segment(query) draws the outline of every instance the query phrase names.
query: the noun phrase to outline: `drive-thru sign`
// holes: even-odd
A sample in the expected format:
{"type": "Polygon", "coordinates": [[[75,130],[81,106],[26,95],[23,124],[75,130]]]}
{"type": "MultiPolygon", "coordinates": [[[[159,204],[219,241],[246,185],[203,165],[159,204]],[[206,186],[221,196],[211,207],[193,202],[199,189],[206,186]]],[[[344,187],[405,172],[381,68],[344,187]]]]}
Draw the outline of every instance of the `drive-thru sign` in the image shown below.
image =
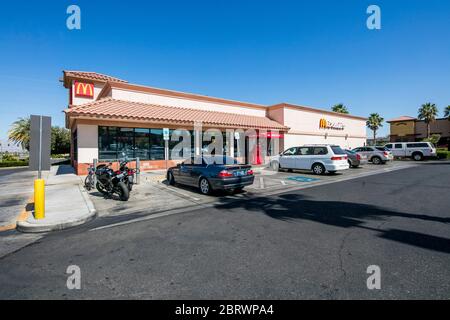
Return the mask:
{"type": "Polygon", "coordinates": [[[45,183],[42,177],[42,170],[50,170],[51,122],[51,118],[43,116],[31,115],[30,120],[31,120],[30,153],[29,168],[34,171],[38,171],[38,178],[34,182],[34,215],[35,219],[43,219],[45,216],[45,183]]]}

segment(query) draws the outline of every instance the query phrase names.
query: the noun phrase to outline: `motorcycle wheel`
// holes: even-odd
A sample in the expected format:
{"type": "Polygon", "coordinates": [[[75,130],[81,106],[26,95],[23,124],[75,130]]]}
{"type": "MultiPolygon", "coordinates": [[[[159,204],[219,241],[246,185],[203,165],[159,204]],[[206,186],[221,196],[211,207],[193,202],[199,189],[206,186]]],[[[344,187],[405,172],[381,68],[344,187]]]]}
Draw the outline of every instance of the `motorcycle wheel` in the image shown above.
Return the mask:
{"type": "Polygon", "coordinates": [[[130,191],[132,191],[133,185],[134,184],[129,182],[127,184],[129,192],[130,191]]]}
{"type": "Polygon", "coordinates": [[[128,201],[129,197],[129,190],[125,183],[123,182],[119,182],[117,185],[117,192],[121,201],[128,201]]]}
{"type": "Polygon", "coordinates": [[[96,184],[96,189],[101,193],[104,195],[107,195],[108,193],[102,186],[98,181],[96,184]]]}

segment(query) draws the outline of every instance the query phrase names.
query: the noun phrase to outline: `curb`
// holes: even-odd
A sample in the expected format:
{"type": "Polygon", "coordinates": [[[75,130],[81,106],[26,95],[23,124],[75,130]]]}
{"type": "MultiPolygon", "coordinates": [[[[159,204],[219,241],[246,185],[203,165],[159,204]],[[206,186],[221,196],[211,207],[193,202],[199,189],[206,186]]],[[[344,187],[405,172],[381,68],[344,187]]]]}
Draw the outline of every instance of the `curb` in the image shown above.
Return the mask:
{"type": "Polygon", "coordinates": [[[54,231],[58,231],[81,225],[90,221],[97,217],[97,211],[94,206],[87,193],[79,184],[78,186],[82,196],[89,211],[89,213],[75,219],[48,224],[36,224],[25,221],[17,221],[17,230],[24,233],[40,233],[54,231]]]}

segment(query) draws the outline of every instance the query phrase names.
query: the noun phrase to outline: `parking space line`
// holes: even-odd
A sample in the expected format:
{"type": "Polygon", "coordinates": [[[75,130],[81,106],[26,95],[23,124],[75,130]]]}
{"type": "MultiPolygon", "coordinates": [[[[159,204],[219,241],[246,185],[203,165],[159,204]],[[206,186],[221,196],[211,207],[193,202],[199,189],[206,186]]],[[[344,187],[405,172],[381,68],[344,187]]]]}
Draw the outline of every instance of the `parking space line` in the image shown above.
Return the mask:
{"type": "MultiPolygon", "coordinates": [[[[227,196],[228,199],[238,201],[244,200],[245,198],[264,197],[307,189],[318,186],[326,185],[355,179],[394,171],[416,167],[418,165],[407,165],[362,173],[357,175],[345,176],[339,179],[323,181],[323,180],[313,182],[306,185],[290,184],[285,188],[280,186],[274,190],[275,189],[266,190],[266,192],[252,192],[250,191],[245,194],[241,194],[233,196],[227,196]]],[[[91,229],[88,231],[95,231],[120,226],[134,223],[149,220],[181,213],[187,213],[192,212],[197,209],[210,208],[220,203],[220,201],[212,201],[214,202],[198,203],[194,202],[197,206],[186,208],[187,207],[180,208],[176,208],[163,212],[158,213],[121,222],[102,226],[91,229]]],[[[183,193],[176,190],[180,195],[193,199],[199,199],[183,193]]],[[[167,190],[171,191],[175,190],[164,186],[167,190]]],[[[254,190],[260,190],[259,188],[254,190]]],[[[281,179],[281,184],[283,184],[281,179]]]]}
{"type": "Polygon", "coordinates": [[[188,198],[188,200],[199,201],[202,199],[198,198],[197,198],[183,192],[175,188],[170,187],[163,185],[158,185],[158,187],[160,186],[162,188],[167,189],[167,190],[182,196],[184,198],[188,198]]]}

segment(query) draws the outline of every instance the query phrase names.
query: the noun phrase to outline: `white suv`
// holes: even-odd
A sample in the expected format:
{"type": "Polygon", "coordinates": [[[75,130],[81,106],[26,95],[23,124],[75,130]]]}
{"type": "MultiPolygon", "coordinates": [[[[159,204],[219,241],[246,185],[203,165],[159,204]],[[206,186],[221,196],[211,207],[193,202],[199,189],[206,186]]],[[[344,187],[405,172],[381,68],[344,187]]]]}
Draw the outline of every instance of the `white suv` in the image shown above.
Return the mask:
{"type": "Polygon", "coordinates": [[[345,170],[349,168],[347,153],[337,145],[307,145],[289,148],[281,154],[271,158],[270,162],[271,168],[275,170],[286,169],[311,170],[315,174],[323,174],[327,171],[330,173],[335,173],[336,171],[345,170]]]}
{"type": "Polygon", "coordinates": [[[394,157],[404,158],[409,157],[417,161],[420,161],[428,157],[437,157],[436,149],[432,143],[428,142],[398,142],[396,143],[390,143],[384,146],[392,151],[394,157]]]}

